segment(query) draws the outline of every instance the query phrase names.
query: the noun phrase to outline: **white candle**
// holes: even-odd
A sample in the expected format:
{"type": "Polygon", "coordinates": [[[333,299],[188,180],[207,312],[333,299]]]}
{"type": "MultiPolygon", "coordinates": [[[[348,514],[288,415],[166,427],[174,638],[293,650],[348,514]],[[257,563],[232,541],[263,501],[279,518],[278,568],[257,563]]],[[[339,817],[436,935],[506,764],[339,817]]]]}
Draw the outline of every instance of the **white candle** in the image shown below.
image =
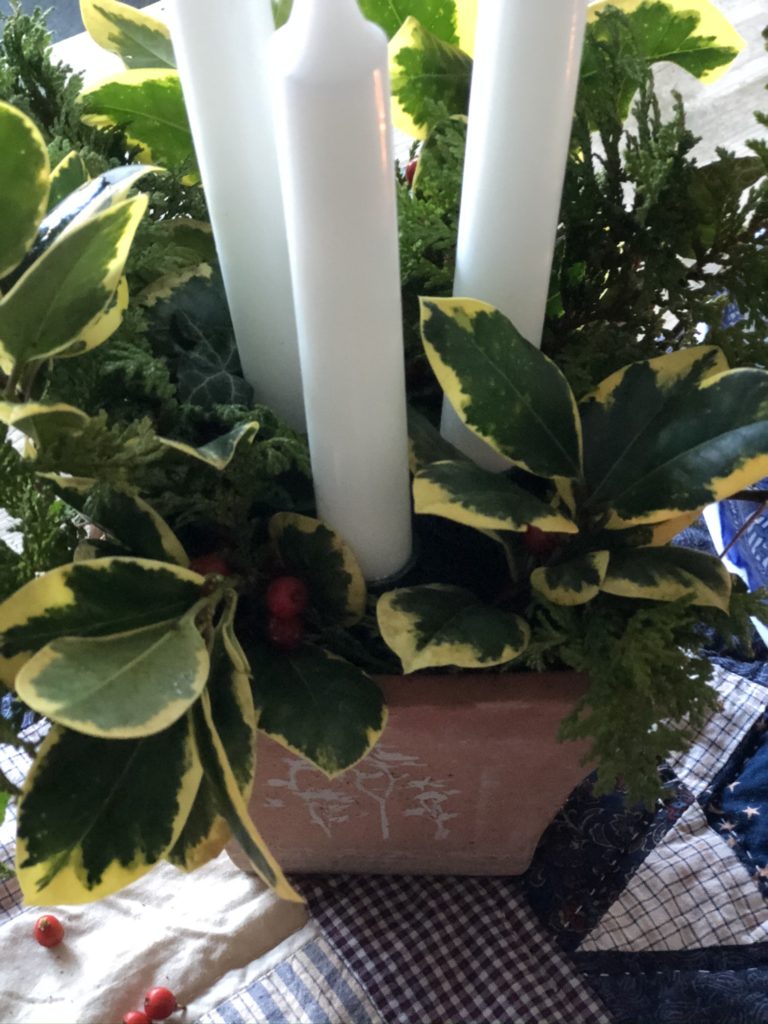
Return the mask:
{"type": "MultiPolygon", "coordinates": [[[[454,295],[485,300],[504,312],[528,341],[540,348],[578,82],[588,0],[480,0],[475,41],[475,56],[471,88],[467,148],[463,182],[454,295]]],[[[478,463],[496,471],[511,465],[469,431],[446,401],[441,429],[444,436],[478,463]]]]}
{"type": "Polygon", "coordinates": [[[403,568],[411,553],[411,519],[397,221],[389,107],[387,43],[382,30],[364,19],[355,0],[295,0],[290,20],[274,37],[272,57],[281,170],[296,307],[310,449],[318,513],[352,547],[368,580],[388,578],[403,568]]]}
{"type": "Polygon", "coordinates": [[[266,63],[267,46],[275,31],[270,0],[174,0],[171,6],[172,37],[244,375],[253,387],[258,401],[270,406],[295,429],[304,430],[305,422],[292,291],[266,63]]]}

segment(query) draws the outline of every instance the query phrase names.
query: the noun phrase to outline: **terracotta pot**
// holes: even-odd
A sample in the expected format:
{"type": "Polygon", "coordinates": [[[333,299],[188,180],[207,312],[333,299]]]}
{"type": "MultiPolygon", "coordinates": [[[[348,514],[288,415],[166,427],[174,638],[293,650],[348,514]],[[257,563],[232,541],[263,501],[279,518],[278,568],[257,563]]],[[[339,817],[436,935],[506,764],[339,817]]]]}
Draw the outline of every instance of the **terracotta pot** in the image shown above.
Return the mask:
{"type": "MultiPolygon", "coordinates": [[[[586,679],[573,673],[546,674],[383,677],[379,679],[391,714],[383,738],[371,754],[334,781],[263,735],[259,737],[257,774],[249,812],[283,868],[288,872],[509,875],[526,870],[541,834],[569,794],[589,771],[580,764],[587,744],[557,743],[558,725],[586,689],[586,679]]],[[[248,862],[233,843],[229,854],[245,870],[248,862]]]]}

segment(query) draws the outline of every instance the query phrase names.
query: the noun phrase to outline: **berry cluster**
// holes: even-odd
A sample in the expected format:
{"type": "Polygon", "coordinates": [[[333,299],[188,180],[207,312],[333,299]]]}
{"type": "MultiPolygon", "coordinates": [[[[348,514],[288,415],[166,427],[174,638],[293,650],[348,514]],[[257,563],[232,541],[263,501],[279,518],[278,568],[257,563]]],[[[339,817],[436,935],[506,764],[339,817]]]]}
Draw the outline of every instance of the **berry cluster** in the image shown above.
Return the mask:
{"type": "Polygon", "coordinates": [[[148,990],[145,996],[143,1011],[138,1010],[130,1011],[123,1016],[121,1024],[150,1024],[154,1021],[164,1020],[171,1016],[175,1011],[186,1009],[179,1005],[173,992],[166,987],[158,986],[148,990]]]}
{"type": "MultiPolygon", "coordinates": [[[[185,1010],[183,1006],[179,1005],[173,992],[166,987],[158,986],[150,989],[146,992],[144,1000],[144,1010],[132,1010],[123,1015],[122,1024],[151,1024],[155,1021],[165,1020],[178,1010],[185,1010]]],[[[40,945],[50,948],[60,945],[64,936],[64,927],[57,917],[49,913],[38,918],[34,925],[33,936],[40,945]]]]}

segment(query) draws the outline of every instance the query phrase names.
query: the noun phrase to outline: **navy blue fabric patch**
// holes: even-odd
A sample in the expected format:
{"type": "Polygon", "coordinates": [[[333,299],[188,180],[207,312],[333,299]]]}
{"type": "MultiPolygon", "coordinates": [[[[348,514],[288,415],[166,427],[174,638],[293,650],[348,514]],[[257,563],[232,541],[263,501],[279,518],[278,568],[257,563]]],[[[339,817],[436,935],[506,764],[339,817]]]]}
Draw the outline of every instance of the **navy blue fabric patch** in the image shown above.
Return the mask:
{"type": "Polygon", "coordinates": [[[747,947],[724,947],[668,953],[577,953],[572,958],[583,978],[606,1005],[616,1024],[768,1024],[768,945],[760,944],[747,947]]]}
{"type": "Polygon", "coordinates": [[[574,950],[622,892],[628,880],[651,851],[694,800],[693,794],[681,786],[669,769],[663,767],[662,774],[668,795],[661,806],[650,809],[638,804],[628,806],[621,792],[598,797],[593,794],[594,774],[576,789],[542,837],[531,865],[521,879],[527,899],[541,921],[554,935],[564,952],[574,950]]]}

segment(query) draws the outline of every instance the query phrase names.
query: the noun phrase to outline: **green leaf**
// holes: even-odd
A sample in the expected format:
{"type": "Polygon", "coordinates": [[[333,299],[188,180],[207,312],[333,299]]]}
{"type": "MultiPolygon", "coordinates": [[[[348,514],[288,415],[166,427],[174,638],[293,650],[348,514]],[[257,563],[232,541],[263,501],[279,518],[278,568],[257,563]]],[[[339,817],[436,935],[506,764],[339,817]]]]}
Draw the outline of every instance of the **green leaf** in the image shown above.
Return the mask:
{"type": "Polygon", "coordinates": [[[217,805],[256,871],[265,883],[272,888],[278,897],[297,902],[302,902],[301,898],[286,880],[279,866],[271,854],[251,819],[221,738],[214,723],[209,695],[205,692],[192,711],[196,739],[205,774],[214,794],[217,805]]]}
{"type": "MultiPolygon", "coordinates": [[[[605,0],[590,7],[590,22],[587,29],[579,87],[584,93],[595,92],[600,88],[599,79],[601,63],[599,53],[601,48],[618,46],[630,50],[650,66],[660,62],[672,62],[703,81],[712,81],[721,75],[742,49],[745,43],[724,15],[710,0],[605,0]]],[[[621,68],[623,77],[613,82],[617,115],[622,121],[628,116],[633,98],[640,84],[630,62],[621,68]]]]}
{"type": "Polygon", "coordinates": [[[83,121],[94,128],[123,127],[130,144],[138,147],[141,159],[147,162],[157,162],[166,167],[187,172],[184,182],[192,185],[199,180],[194,153],[194,148],[178,74],[172,70],[143,69],[135,68],[85,90],[81,95],[84,110],[83,121]]]}
{"type": "Polygon", "coordinates": [[[244,441],[248,443],[252,442],[259,429],[259,422],[252,421],[240,425],[231,431],[201,447],[196,448],[181,442],[166,438],[157,439],[170,450],[201,462],[214,469],[222,471],[227,467],[233,458],[239,444],[244,441]]]}
{"type": "Polygon", "coordinates": [[[202,774],[187,715],[163,732],[148,738],[118,742],[87,736],[55,726],[43,743],[25,783],[18,811],[17,838],[17,873],[27,905],[81,904],[112,894],[148,872],[174,844],[187,817],[202,774]]]}
{"type": "Polygon", "coordinates": [[[737,157],[721,150],[719,159],[703,166],[690,167],[689,174],[688,194],[696,218],[690,225],[693,247],[684,255],[692,257],[716,244],[719,233],[732,215],[732,206],[735,185],[741,193],[765,177],[766,167],[762,160],[755,156],[737,157]]]}
{"type": "Polygon", "coordinates": [[[208,679],[209,659],[205,643],[193,620],[187,616],[179,620],[120,635],[95,638],[64,637],[49,644],[28,661],[16,677],[16,691],[22,700],[45,717],[76,731],[109,739],[134,739],[160,732],[178,720],[199,696],[208,679]]]}
{"type": "Polygon", "coordinates": [[[415,137],[424,138],[428,130],[435,122],[435,112],[439,111],[441,117],[467,114],[473,60],[456,45],[444,41],[426,28],[413,17],[409,17],[391,41],[389,50],[391,86],[393,97],[399,109],[393,114],[398,128],[415,137]]]}
{"type": "Polygon", "coordinates": [[[548,600],[555,604],[565,606],[576,606],[586,604],[598,595],[607,571],[610,555],[609,551],[592,551],[559,564],[535,569],[531,575],[531,586],[548,600]]]}
{"type": "Polygon", "coordinates": [[[50,187],[50,166],[46,145],[39,131],[30,118],[8,104],[0,102],[0,277],[4,276],[18,264],[32,243],[47,207],[50,187]]]}
{"type": "MultiPolygon", "coordinates": [[[[233,623],[236,606],[235,594],[228,592],[227,605],[215,632],[207,691],[210,698],[212,720],[221,739],[243,799],[247,801],[252,791],[254,778],[254,748],[257,718],[250,684],[250,668],[234,633],[233,623]]],[[[168,855],[168,860],[184,870],[192,871],[217,856],[231,837],[231,829],[219,812],[214,789],[207,777],[203,776],[192,808],[178,840],[168,855]]]]}
{"type": "Polygon", "coordinates": [[[64,636],[87,637],[106,636],[138,629],[180,618],[195,605],[201,596],[205,581],[203,577],[183,568],[153,561],[118,557],[97,559],[62,566],[32,580],[0,605],[0,679],[11,687],[16,673],[31,655],[52,641],[64,636]]]}
{"type": "Polygon", "coordinates": [[[0,402],[0,421],[20,431],[32,441],[36,447],[41,448],[55,441],[61,433],[79,433],[90,418],[81,410],[63,403],[49,404],[34,402],[18,403],[0,402]]]}
{"type": "Polygon", "coordinates": [[[318,520],[294,513],[278,513],[271,518],[269,526],[270,536],[281,563],[287,573],[301,578],[309,588],[311,608],[323,623],[352,625],[362,617],[366,602],[366,585],[357,560],[352,551],[334,531],[318,520]]]}
{"type": "Polygon", "coordinates": [[[723,362],[714,349],[699,348],[633,364],[610,378],[581,405],[587,458],[586,469],[588,490],[587,507],[604,517],[609,530],[670,520],[727,497],[768,475],[768,375],[765,371],[744,369],[717,373],[723,362]]]}
{"type": "Polygon", "coordinates": [[[456,0],[360,0],[360,7],[365,17],[379,24],[391,38],[408,17],[414,17],[430,32],[442,40],[452,43],[457,43],[456,28],[456,0]]]}
{"type": "Polygon", "coordinates": [[[523,618],[483,604],[470,592],[458,587],[439,585],[427,585],[393,591],[382,596],[377,605],[377,617],[381,636],[402,661],[404,672],[409,673],[424,669],[447,666],[466,668],[488,668],[510,662],[524,651],[530,639],[530,630],[523,618]]]}
{"type": "Polygon", "coordinates": [[[51,172],[50,191],[47,209],[49,213],[59,204],[79,188],[88,182],[88,171],[79,153],[73,150],[65,156],[51,172]]]}
{"type": "Polygon", "coordinates": [[[408,417],[409,457],[410,470],[414,475],[433,463],[446,460],[461,461],[464,457],[452,444],[444,439],[437,428],[424,416],[409,406],[407,413],[408,417]]]}
{"type": "Polygon", "coordinates": [[[80,226],[64,233],[24,274],[0,302],[0,364],[6,373],[18,364],[48,358],[76,345],[81,352],[104,340],[101,322],[113,312],[126,259],[137,227],[147,207],[147,196],[139,196],[123,202],[93,217],[80,226]]]}
{"type": "Polygon", "coordinates": [[[175,59],[169,30],[164,23],[139,10],[117,0],[80,0],[80,10],[85,28],[97,44],[121,57],[129,68],[175,68],[175,59]]]}
{"type": "Polygon", "coordinates": [[[524,531],[530,524],[546,532],[578,533],[577,525],[568,517],[504,476],[486,471],[471,463],[455,461],[437,462],[418,473],[413,486],[415,511],[420,514],[436,515],[481,530],[501,530],[524,531]]]}
{"type": "Polygon", "coordinates": [[[470,299],[421,299],[423,343],[431,365],[449,401],[464,422],[494,448],[518,465],[539,476],[577,478],[581,472],[581,436],[575,400],[565,378],[555,364],[525,340],[503,314],[488,304],[470,299]]]}
{"type": "Polygon", "coordinates": [[[601,501],[601,491],[632,480],[632,453],[644,439],[652,439],[665,412],[676,413],[681,396],[693,390],[699,382],[729,369],[721,350],[712,346],[699,346],[654,359],[630,364],[603,380],[594,391],[583,398],[579,405],[585,446],[585,474],[589,491],[595,501],[601,501]]]}
{"type": "Polygon", "coordinates": [[[276,28],[282,27],[288,19],[290,15],[292,7],[292,0],[272,0],[272,9],[276,28]]]}
{"type": "Polygon", "coordinates": [[[334,777],[361,760],[377,742],[385,725],[386,713],[380,690],[366,674],[348,662],[318,648],[306,647],[294,652],[277,652],[265,647],[250,651],[254,674],[254,694],[259,713],[259,729],[286,748],[310,761],[329,777],[334,777]]]}
{"type": "Polygon", "coordinates": [[[12,276],[14,284],[24,271],[43,255],[62,234],[81,226],[96,215],[109,209],[126,199],[142,177],[162,169],[153,166],[133,164],[112,168],[93,179],[86,180],[60,200],[48,213],[41,223],[32,248],[12,276]]]}
{"type": "Polygon", "coordinates": [[[719,559],[704,553],[680,547],[621,549],[612,553],[608,570],[600,589],[605,592],[619,597],[640,598],[656,601],[672,601],[687,599],[694,605],[719,608],[727,613],[729,607],[732,577],[719,559]]]}
{"type": "Polygon", "coordinates": [[[181,543],[163,518],[134,490],[128,487],[114,487],[91,479],[60,476],[46,473],[41,475],[51,483],[63,500],[87,517],[90,521],[119,542],[126,551],[142,558],[173,562],[186,568],[190,561],[181,543]]]}
{"type": "MultiPolygon", "coordinates": [[[[253,405],[254,399],[253,388],[244,379],[222,280],[206,262],[178,273],[168,275],[146,288],[138,299],[146,307],[150,333],[161,351],[168,351],[170,364],[178,381],[177,390],[181,400],[207,408],[214,404],[253,405]]],[[[188,228],[186,237],[174,235],[174,240],[181,244],[194,241],[188,228]]],[[[202,244],[199,231],[195,244],[202,244]]],[[[174,219],[170,224],[184,223],[174,219]]]]}

